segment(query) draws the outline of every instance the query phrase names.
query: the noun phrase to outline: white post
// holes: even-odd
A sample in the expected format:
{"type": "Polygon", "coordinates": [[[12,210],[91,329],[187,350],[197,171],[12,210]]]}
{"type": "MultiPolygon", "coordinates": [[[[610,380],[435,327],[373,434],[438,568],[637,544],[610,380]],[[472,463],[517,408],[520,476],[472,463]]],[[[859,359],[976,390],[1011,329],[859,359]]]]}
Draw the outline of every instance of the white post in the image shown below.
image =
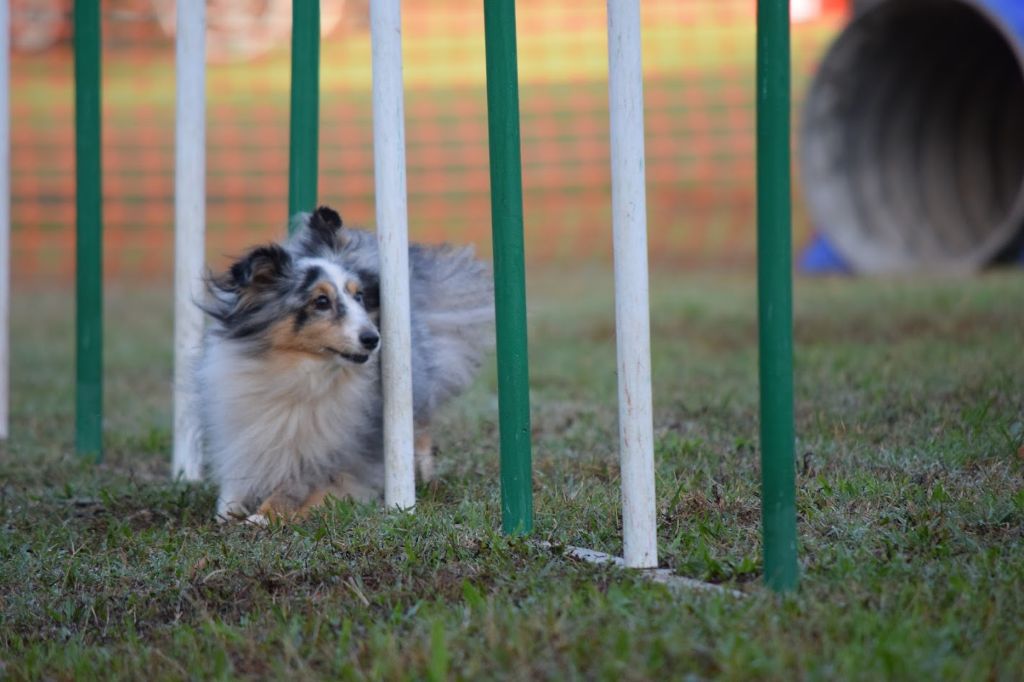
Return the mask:
{"type": "Polygon", "coordinates": [[[385,505],[410,510],[415,504],[414,432],[412,399],[407,206],[400,6],[399,0],[370,0],[372,56],[373,110],[376,216],[381,265],[381,350],[384,414],[385,505]]]}
{"type": "Polygon", "coordinates": [[[202,338],[203,314],[194,303],[202,298],[202,280],[205,252],[205,0],[178,0],[176,39],[176,156],[175,179],[175,319],[173,475],[189,480],[201,479],[202,459],[198,434],[197,413],[193,404],[194,396],[190,390],[193,362],[202,338]]]}
{"type": "Polygon", "coordinates": [[[635,0],[608,0],[609,99],[610,105],[612,205],[615,284],[620,450],[623,508],[624,559],[627,567],[648,568],[657,566],[657,549],[650,347],[644,138],[639,1],[635,0]]]}
{"type": "Polygon", "coordinates": [[[10,93],[10,9],[8,0],[0,0],[0,439],[7,439],[9,432],[9,315],[10,291],[10,93]]]}

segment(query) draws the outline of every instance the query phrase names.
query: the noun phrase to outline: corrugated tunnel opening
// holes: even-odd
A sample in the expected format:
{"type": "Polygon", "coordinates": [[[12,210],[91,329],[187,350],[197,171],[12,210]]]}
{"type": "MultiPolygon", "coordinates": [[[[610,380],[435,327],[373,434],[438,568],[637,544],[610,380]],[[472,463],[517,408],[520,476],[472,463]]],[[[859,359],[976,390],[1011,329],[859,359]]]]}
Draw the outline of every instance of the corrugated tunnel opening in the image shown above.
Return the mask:
{"type": "Polygon", "coordinates": [[[812,220],[857,271],[873,272],[915,269],[974,270],[990,262],[1016,239],[1024,222],[1024,60],[1018,40],[983,4],[961,0],[891,0],[875,5],[854,20],[832,46],[815,77],[804,108],[801,151],[803,184],[812,220]]]}

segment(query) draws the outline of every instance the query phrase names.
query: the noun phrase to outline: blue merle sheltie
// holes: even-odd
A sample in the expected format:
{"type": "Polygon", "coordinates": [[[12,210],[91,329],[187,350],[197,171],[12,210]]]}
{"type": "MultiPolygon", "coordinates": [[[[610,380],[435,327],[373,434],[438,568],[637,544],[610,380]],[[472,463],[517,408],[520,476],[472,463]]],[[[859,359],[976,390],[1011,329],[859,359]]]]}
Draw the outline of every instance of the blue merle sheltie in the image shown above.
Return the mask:
{"type": "MultiPolygon", "coordinates": [[[[195,373],[207,465],[219,488],[217,517],[263,523],[270,517],[299,517],[329,496],[371,500],[379,497],[383,481],[381,374],[379,363],[379,254],[374,234],[344,227],[336,211],[323,206],[311,214],[298,215],[299,227],[287,242],[255,247],[223,273],[207,277],[208,296],[202,307],[211,319],[195,373]]],[[[413,389],[416,463],[421,480],[432,477],[433,466],[430,422],[437,409],[470,384],[493,337],[493,288],[489,268],[474,256],[471,248],[412,245],[409,252],[410,270],[413,389]]]]}

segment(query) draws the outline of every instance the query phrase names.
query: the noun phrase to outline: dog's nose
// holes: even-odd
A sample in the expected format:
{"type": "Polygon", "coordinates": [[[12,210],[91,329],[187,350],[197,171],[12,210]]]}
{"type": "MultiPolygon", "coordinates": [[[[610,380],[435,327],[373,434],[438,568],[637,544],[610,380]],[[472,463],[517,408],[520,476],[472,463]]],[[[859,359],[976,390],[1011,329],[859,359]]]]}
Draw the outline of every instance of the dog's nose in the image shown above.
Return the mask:
{"type": "Polygon", "coordinates": [[[380,340],[379,334],[377,332],[370,330],[360,332],[359,339],[363,347],[367,350],[373,350],[377,347],[380,340]]]}

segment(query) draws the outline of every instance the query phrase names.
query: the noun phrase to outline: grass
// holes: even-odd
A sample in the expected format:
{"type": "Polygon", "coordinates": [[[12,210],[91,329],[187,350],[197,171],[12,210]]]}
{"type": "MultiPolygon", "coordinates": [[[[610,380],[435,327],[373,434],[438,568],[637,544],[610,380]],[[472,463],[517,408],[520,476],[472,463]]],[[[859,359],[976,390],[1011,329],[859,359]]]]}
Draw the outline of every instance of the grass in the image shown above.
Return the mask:
{"type": "MultiPolygon", "coordinates": [[[[0,675],[13,679],[339,677],[346,679],[681,679],[1019,679],[1024,659],[1024,308],[1024,276],[1000,272],[973,280],[800,281],[797,294],[798,498],[802,583],[799,593],[781,599],[760,586],[755,307],[752,277],[655,273],[653,312],[658,503],[662,563],[681,573],[741,589],[746,599],[673,592],[626,573],[573,562],[498,533],[495,377],[492,367],[443,417],[439,481],[422,489],[416,516],[389,514],[374,506],[337,503],[302,524],[265,530],[213,523],[214,490],[168,481],[171,303],[165,290],[114,289],[108,298],[106,459],[97,468],[72,456],[72,315],[67,294],[19,290],[14,307],[13,437],[0,451],[0,675]]],[[[610,276],[600,271],[538,275],[530,281],[537,538],[620,552],[610,276]]]]}

